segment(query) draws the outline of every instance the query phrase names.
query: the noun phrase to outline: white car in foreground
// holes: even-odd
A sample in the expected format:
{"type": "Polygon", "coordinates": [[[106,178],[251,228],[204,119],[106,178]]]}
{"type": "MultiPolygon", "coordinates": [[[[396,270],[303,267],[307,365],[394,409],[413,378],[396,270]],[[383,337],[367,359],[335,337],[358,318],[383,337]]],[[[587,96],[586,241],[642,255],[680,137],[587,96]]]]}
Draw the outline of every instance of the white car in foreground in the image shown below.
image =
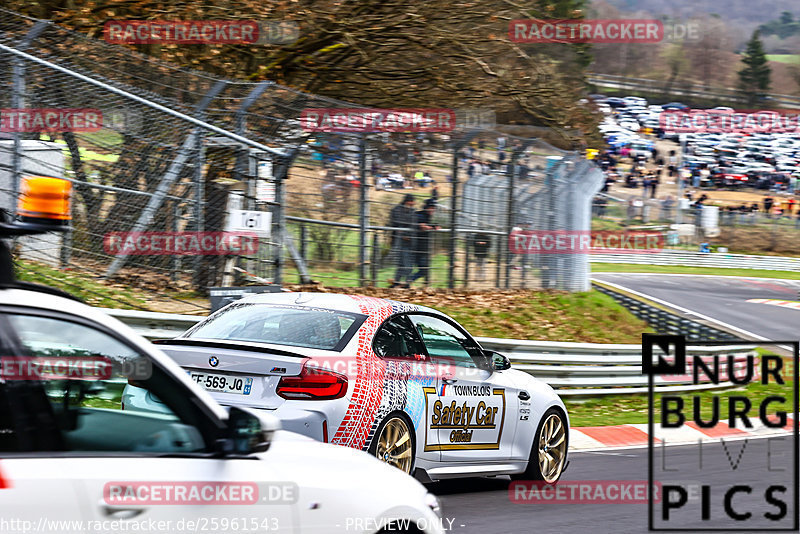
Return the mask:
{"type": "Polygon", "coordinates": [[[21,227],[4,222],[0,211],[0,512],[0,532],[74,533],[123,532],[181,533],[196,532],[374,533],[379,532],[442,533],[438,501],[416,480],[360,451],[324,444],[281,429],[279,420],[268,413],[239,407],[223,408],[170,358],[122,323],[55,290],[14,281],[12,260],[2,237],[36,232],[36,224],[21,227]],[[159,399],[161,413],[121,410],[122,389],[132,383],[149,398],[159,399]]]}

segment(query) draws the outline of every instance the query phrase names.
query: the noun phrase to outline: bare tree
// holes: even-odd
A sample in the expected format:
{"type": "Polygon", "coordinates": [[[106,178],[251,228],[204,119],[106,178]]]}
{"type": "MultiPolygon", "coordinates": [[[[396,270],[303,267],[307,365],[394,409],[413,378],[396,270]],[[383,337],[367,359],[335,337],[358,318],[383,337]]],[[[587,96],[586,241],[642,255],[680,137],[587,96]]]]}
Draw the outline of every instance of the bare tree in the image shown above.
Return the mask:
{"type": "Polygon", "coordinates": [[[583,68],[588,64],[585,44],[520,45],[507,37],[510,20],[532,18],[582,18],[584,0],[539,0],[530,4],[507,0],[469,0],[456,4],[441,0],[414,2],[398,0],[362,0],[356,3],[333,0],[203,0],[189,3],[178,0],[95,0],[80,6],[69,0],[32,3],[27,0],[12,0],[11,5],[36,16],[44,16],[91,35],[99,36],[106,21],[124,19],[180,20],[217,19],[295,20],[300,28],[299,39],[291,44],[269,46],[237,45],[136,45],[140,50],[188,67],[254,80],[269,79],[301,90],[366,105],[387,106],[483,107],[502,112],[516,112],[524,122],[555,128],[564,132],[574,129],[591,130],[594,122],[573,123],[587,119],[575,109],[583,88],[583,68]]]}

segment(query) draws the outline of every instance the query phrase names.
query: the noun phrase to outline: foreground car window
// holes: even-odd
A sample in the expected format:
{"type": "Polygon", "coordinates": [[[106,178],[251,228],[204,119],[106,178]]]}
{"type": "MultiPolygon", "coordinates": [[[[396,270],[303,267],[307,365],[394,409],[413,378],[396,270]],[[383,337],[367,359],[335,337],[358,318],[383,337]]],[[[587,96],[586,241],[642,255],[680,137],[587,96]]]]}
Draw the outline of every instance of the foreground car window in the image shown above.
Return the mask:
{"type": "Polygon", "coordinates": [[[359,314],[298,306],[286,306],[242,303],[232,305],[221,313],[210,318],[187,332],[184,337],[189,338],[227,340],[276,344],[326,350],[341,350],[347,344],[366,317],[359,314]]]}
{"type": "Polygon", "coordinates": [[[11,409],[1,446],[7,452],[56,451],[90,452],[94,451],[151,453],[200,451],[206,448],[202,435],[193,424],[187,424],[166,406],[164,413],[154,414],[126,410],[122,401],[123,388],[130,382],[145,388],[147,394],[156,397],[148,383],[164,383],[164,374],[154,367],[148,356],[104,332],[86,325],[56,318],[16,314],[6,316],[12,329],[22,346],[22,354],[0,358],[0,410],[11,409]],[[32,427],[29,421],[38,421],[32,427]]]}

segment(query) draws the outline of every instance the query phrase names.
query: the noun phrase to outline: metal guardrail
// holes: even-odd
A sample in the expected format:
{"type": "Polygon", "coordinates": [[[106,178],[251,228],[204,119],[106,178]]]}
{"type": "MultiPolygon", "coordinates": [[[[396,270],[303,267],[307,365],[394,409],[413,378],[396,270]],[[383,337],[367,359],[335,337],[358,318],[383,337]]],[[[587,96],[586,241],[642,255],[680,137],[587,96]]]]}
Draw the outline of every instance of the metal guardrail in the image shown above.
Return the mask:
{"type": "Polygon", "coordinates": [[[136,333],[150,340],[161,339],[168,339],[176,337],[206,317],[198,316],[154,312],[101,308],[102,311],[131,327],[136,333]]]}
{"type": "Polygon", "coordinates": [[[684,251],[664,250],[656,253],[638,254],[614,253],[606,254],[591,254],[589,260],[593,263],[612,263],[662,265],[678,265],[683,266],[752,269],[800,272],[800,258],[721,253],[707,253],[684,251]]]}
{"type": "MultiPolygon", "coordinates": [[[[641,346],[632,344],[597,344],[504,339],[478,337],[478,341],[483,347],[503,353],[509,357],[514,368],[533,374],[558,390],[559,395],[570,396],[592,396],[610,394],[622,394],[645,393],[647,389],[647,376],[641,373],[641,346]]],[[[105,312],[126,324],[139,334],[149,339],[162,339],[175,337],[204,318],[196,316],[112,309],[104,309],[105,312]]],[[[684,391],[728,387],[732,386],[731,382],[692,384],[691,376],[665,378],[657,376],[655,383],[659,391],[684,391]]],[[[753,347],[690,347],[686,348],[688,354],[698,353],[706,357],[716,354],[733,354],[737,368],[745,364],[747,356],[754,354],[753,347]]]]}
{"type": "MultiPolygon", "coordinates": [[[[648,376],[642,373],[642,358],[641,345],[625,344],[600,344],[551,342],[484,338],[477,338],[484,348],[495,350],[508,356],[512,363],[512,367],[532,374],[557,389],[561,396],[592,396],[597,395],[647,393],[648,376]]],[[[753,346],[687,346],[687,362],[691,361],[690,355],[698,355],[708,364],[716,354],[722,356],[734,355],[734,369],[741,371],[746,367],[748,357],[758,358],[753,346]]],[[[701,373],[698,378],[705,379],[695,386],[690,372],[686,375],[669,377],[659,376],[654,378],[654,386],[658,392],[680,391],[732,387],[730,382],[721,380],[719,384],[710,383],[701,373]]]]}

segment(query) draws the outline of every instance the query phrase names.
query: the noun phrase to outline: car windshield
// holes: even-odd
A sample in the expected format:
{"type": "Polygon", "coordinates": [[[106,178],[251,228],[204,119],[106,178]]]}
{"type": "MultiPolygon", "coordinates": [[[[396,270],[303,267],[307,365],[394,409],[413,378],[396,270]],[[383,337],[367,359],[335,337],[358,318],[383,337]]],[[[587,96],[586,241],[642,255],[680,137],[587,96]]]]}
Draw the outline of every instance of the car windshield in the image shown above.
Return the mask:
{"type": "Polygon", "coordinates": [[[189,330],[182,338],[223,340],[266,343],[317,349],[341,351],[366,318],[363,314],[300,306],[245,303],[235,303],[189,330]]]}

